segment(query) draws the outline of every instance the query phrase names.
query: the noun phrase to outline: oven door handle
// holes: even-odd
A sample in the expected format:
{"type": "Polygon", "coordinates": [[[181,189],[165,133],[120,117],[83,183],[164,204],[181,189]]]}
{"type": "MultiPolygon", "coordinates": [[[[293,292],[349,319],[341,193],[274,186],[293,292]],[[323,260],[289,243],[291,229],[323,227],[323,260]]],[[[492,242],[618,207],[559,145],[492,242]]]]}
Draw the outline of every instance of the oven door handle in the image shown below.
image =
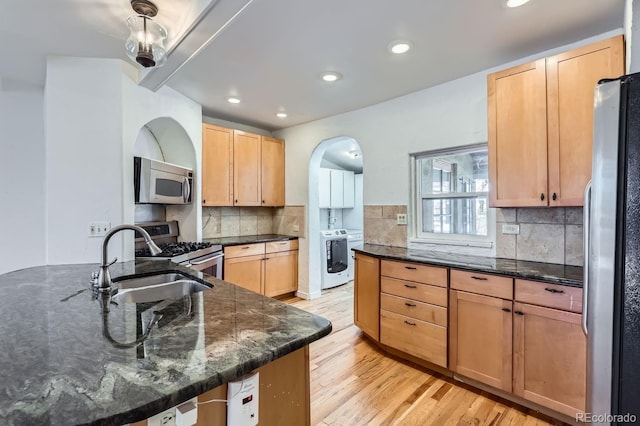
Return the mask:
{"type": "Polygon", "coordinates": [[[225,255],[222,253],[216,255],[197,262],[193,261],[189,261],[190,264],[193,265],[200,265],[209,261],[218,259],[223,257],[225,255]]]}

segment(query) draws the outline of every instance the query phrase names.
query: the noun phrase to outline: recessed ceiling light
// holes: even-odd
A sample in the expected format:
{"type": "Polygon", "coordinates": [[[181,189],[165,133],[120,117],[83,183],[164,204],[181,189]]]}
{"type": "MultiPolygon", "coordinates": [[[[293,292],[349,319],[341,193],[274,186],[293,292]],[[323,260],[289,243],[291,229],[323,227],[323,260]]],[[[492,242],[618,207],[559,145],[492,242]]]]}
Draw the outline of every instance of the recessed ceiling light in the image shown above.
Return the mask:
{"type": "Polygon", "coordinates": [[[322,80],[326,82],[334,82],[341,79],[342,75],[340,73],[333,71],[329,71],[331,72],[326,72],[321,75],[322,80]]]}
{"type": "Polygon", "coordinates": [[[234,96],[231,96],[226,98],[226,100],[230,103],[235,104],[239,104],[241,102],[240,98],[234,96]]]}
{"type": "Polygon", "coordinates": [[[395,54],[402,54],[407,52],[412,48],[412,44],[410,42],[406,41],[402,41],[398,40],[393,42],[389,44],[388,49],[391,52],[395,54]]]}
{"type": "Polygon", "coordinates": [[[279,118],[283,119],[288,117],[288,114],[284,112],[279,112],[275,115],[279,118]]]}
{"type": "Polygon", "coordinates": [[[529,2],[531,0],[506,0],[506,6],[512,8],[518,7],[523,5],[529,2]]]}

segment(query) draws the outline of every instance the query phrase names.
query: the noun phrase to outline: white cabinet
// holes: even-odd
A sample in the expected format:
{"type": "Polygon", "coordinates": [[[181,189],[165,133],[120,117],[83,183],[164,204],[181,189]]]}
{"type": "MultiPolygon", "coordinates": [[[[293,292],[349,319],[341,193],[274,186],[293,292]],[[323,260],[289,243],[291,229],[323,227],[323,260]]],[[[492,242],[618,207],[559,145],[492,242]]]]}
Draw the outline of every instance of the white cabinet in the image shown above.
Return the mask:
{"type": "Polygon", "coordinates": [[[354,208],[355,204],[355,181],[354,172],[350,171],[339,170],[320,168],[319,179],[319,208],[354,208]]]}
{"type": "Polygon", "coordinates": [[[330,169],[331,193],[331,208],[343,208],[344,204],[343,194],[345,189],[343,188],[344,182],[344,171],[340,170],[336,170],[330,169]]]}
{"type": "Polygon", "coordinates": [[[331,208],[331,183],[330,174],[331,170],[324,168],[320,168],[319,175],[319,208],[331,208]]]}
{"type": "Polygon", "coordinates": [[[354,172],[350,171],[345,171],[343,174],[343,208],[355,208],[355,177],[354,172]]]}

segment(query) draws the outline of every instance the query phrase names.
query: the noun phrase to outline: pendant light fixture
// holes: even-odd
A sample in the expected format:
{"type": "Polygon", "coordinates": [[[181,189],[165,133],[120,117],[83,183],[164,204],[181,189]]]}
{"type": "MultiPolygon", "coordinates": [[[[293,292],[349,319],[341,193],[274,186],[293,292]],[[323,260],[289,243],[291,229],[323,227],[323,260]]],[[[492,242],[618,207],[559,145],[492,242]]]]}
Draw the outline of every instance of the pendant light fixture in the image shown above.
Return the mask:
{"type": "Polygon", "coordinates": [[[167,37],[166,28],[151,19],[158,14],[158,8],[155,4],[148,0],[131,0],[131,6],[137,15],[131,15],[127,20],[127,24],[130,30],[130,34],[125,44],[127,55],[134,61],[146,68],[157,66],[162,66],[166,61],[166,49],[164,45],[167,37]]]}

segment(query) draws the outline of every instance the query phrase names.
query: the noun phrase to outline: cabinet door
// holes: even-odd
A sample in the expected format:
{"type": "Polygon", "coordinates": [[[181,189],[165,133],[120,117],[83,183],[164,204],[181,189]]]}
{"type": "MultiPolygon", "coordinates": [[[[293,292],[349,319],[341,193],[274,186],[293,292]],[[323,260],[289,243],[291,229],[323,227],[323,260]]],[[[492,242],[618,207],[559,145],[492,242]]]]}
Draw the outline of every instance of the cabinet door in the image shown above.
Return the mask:
{"type": "Polygon", "coordinates": [[[379,341],[380,319],[380,263],[379,259],[356,253],[355,260],[354,301],[354,324],[376,341],[379,341]]]}
{"type": "Polygon", "coordinates": [[[224,280],[261,294],[263,291],[263,271],[264,255],[258,255],[254,256],[249,256],[233,258],[225,258],[223,271],[224,280]]]}
{"type": "Polygon", "coordinates": [[[354,172],[350,171],[343,171],[343,208],[355,208],[355,177],[354,172]]]}
{"type": "Polygon", "coordinates": [[[344,176],[343,171],[339,170],[334,170],[330,170],[331,192],[330,196],[331,198],[330,208],[343,208],[344,201],[343,194],[344,176]]]}
{"type": "Polygon", "coordinates": [[[450,290],[450,328],[449,357],[450,369],[462,375],[505,391],[511,392],[512,386],[512,315],[511,311],[512,301],[454,290],[450,290]]]}
{"type": "Polygon", "coordinates": [[[267,254],[265,260],[265,268],[264,295],[270,297],[276,296],[297,291],[298,267],[298,250],[290,251],[271,253],[267,254]]]}
{"type": "Polygon", "coordinates": [[[586,346],[587,340],[581,329],[581,315],[564,311],[526,304],[514,303],[514,393],[526,399],[572,417],[585,410],[586,380],[586,346]]]}
{"type": "Polygon", "coordinates": [[[285,206],[285,144],[283,140],[262,136],[262,143],[261,178],[262,206],[285,206]]]}
{"type": "Polygon", "coordinates": [[[599,80],[605,78],[616,78],[624,73],[623,35],[547,58],[548,148],[550,206],[582,206],[584,189],[591,177],[592,157],[594,88],[599,80]]]}
{"type": "Polygon", "coordinates": [[[490,207],[504,207],[547,206],[547,128],[545,59],[536,61],[493,74],[488,75],[488,139],[490,198],[490,207]]]}
{"type": "Polygon", "coordinates": [[[234,205],[239,206],[261,206],[261,180],[260,176],[261,164],[261,136],[241,131],[234,130],[234,149],[233,153],[234,163],[234,205]]]}
{"type": "Polygon", "coordinates": [[[319,208],[331,208],[331,170],[324,168],[320,168],[319,173],[319,208]]]}
{"type": "Polygon", "coordinates": [[[202,168],[202,202],[203,206],[233,206],[233,130],[216,126],[205,124],[203,127],[203,144],[202,149],[203,153],[202,168]]]}

